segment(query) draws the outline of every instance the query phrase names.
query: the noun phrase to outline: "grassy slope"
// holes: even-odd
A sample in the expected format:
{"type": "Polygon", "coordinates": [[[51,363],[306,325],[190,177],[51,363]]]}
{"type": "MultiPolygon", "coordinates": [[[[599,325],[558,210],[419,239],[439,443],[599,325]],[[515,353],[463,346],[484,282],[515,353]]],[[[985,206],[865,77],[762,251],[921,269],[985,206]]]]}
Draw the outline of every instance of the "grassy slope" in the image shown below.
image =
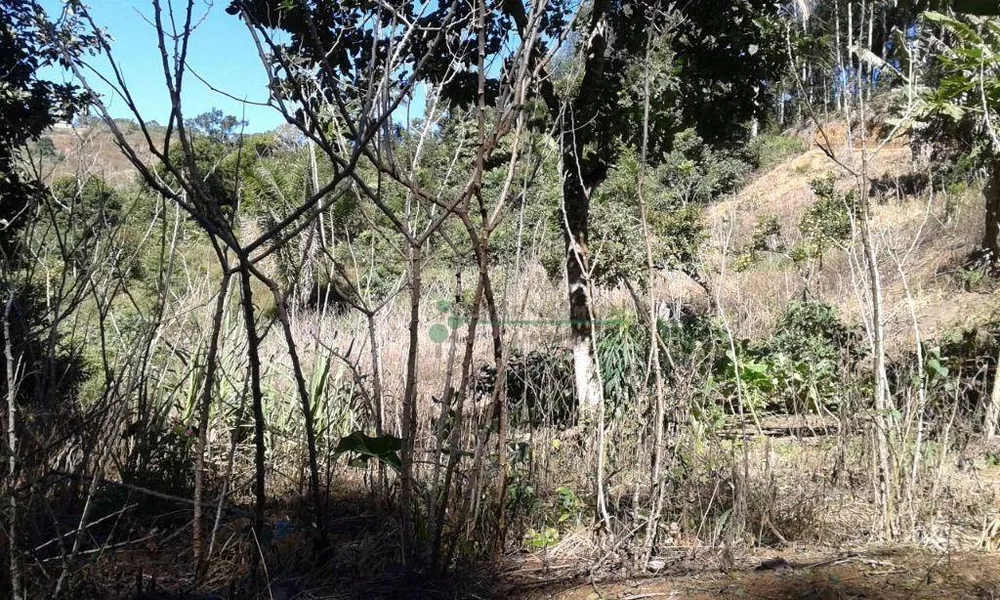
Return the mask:
{"type": "MultiPolygon", "coordinates": [[[[950,329],[968,326],[990,317],[998,303],[995,294],[965,290],[959,272],[966,256],[977,244],[981,236],[984,210],[979,192],[972,188],[955,195],[928,189],[919,194],[875,199],[873,222],[884,288],[887,336],[892,349],[912,345],[914,312],[922,338],[934,337],[950,329]],[[912,298],[913,314],[907,296],[907,287],[912,298]]],[[[784,246],[791,247],[800,236],[797,225],[805,210],[816,201],[809,182],[828,173],[836,174],[838,188],[849,189],[854,178],[836,165],[818,147],[815,134],[809,133],[810,149],[762,174],[738,194],[714,205],[708,213],[712,235],[704,257],[716,285],[720,286],[724,306],[735,319],[740,334],[752,337],[766,335],[787,301],[803,297],[803,281],[799,267],[783,256],[769,255],[745,273],[737,273],[731,267],[721,270],[723,254],[731,256],[748,243],[759,215],[775,215],[781,223],[784,246]]],[[[858,321],[863,313],[859,294],[863,289],[863,256],[851,258],[845,251],[830,251],[810,282],[811,297],[836,305],[847,318],[858,321]]],[[[911,151],[904,140],[887,145],[870,160],[870,178],[893,181],[922,168],[911,163],[911,151]]],[[[845,144],[842,127],[832,126],[827,131],[839,160],[851,161],[850,149],[845,144]]],[[[855,152],[855,160],[860,163],[860,153],[855,152]]]]}

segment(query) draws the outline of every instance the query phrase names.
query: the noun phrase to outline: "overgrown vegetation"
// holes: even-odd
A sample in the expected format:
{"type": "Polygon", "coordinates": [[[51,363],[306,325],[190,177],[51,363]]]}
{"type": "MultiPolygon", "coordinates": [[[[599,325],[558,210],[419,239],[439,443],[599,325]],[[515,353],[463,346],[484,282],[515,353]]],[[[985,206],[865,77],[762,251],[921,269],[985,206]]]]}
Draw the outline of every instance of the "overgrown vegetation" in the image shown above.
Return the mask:
{"type": "Polygon", "coordinates": [[[168,119],[158,125],[123,93],[124,113],[93,92],[97,78],[128,90],[127,57],[79,2],[57,18],[32,0],[16,0],[0,7],[0,63],[9,62],[0,94],[0,279],[4,445],[2,587],[14,597],[141,597],[165,585],[170,593],[266,597],[346,594],[394,597],[434,576],[443,597],[469,593],[460,575],[530,551],[548,568],[566,560],[593,576],[645,573],[705,547],[724,570],[742,553],[761,548],[909,543],[935,549],[998,545],[994,490],[970,478],[996,466],[1000,407],[998,328],[991,315],[955,328],[924,288],[956,297],[957,310],[993,302],[996,258],[960,244],[971,220],[987,224],[986,251],[995,246],[996,52],[1000,29],[995,18],[914,12],[887,2],[775,3],[757,0],[668,3],[418,4],[243,0],[211,8],[260,47],[271,106],[287,123],[274,131],[249,133],[250,123],[217,109],[196,116],[184,111],[188,42],[199,33],[193,7],[151,4],[152,48],[161,55],[168,119]],[[936,163],[909,162],[908,143],[931,142],[936,163]],[[106,173],[98,157],[114,144],[129,168],[106,173]],[[967,200],[986,167],[986,217],[967,200]],[[38,75],[51,65],[63,68],[72,84],[54,85],[38,75]],[[60,137],[56,122],[74,122],[73,136],[60,137]],[[115,68],[90,72],[92,58],[115,68]]]}

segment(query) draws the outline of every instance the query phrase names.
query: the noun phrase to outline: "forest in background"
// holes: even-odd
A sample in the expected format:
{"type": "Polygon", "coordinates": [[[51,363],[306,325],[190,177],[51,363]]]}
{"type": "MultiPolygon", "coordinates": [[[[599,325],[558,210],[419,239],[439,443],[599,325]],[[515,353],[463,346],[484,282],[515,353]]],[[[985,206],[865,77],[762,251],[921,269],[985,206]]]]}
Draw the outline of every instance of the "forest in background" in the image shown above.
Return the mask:
{"type": "Polygon", "coordinates": [[[727,572],[762,549],[910,546],[929,552],[998,550],[1000,534],[996,481],[1000,478],[1000,322],[995,315],[1000,236],[1000,20],[970,2],[929,8],[875,0],[658,2],[461,0],[425,5],[405,1],[237,0],[221,5],[150,2],[149,41],[162,55],[166,123],[151,122],[135,105],[122,67],[129,59],[77,0],[50,14],[33,0],[9,0],[0,7],[0,271],[4,461],[0,588],[11,597],[367,597],[488,595],[506,581],[601,580],[664,572],[699,558],[727,572]],[[248,134],[240,116],[184,111],[188,44],[206,10],[224,10],[252,38],[269,81],[269,104],[286,122],[271,132],[248,134]],[[103,77],[131,113],[112,115],[94,86],[103,77]],[[38,70],[56,64],[73,75],[69,84],[46,82],[38,70]],[[417,94],[425,101],[420,115],[407,110],[417,94]]]}

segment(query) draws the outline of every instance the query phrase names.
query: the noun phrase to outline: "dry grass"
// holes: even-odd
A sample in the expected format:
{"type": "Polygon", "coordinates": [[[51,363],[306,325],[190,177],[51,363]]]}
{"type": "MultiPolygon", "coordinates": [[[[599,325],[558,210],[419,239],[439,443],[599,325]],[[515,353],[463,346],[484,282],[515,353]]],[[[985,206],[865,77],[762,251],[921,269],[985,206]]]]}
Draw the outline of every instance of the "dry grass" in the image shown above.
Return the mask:
{"type": "MultiPolygon", "coordinates": [[[[43,136],[52,139],[57,155],[56,159],[45,158],[42,163],[42,172],[47,182],[66,176],[75,177],[85,175],[98,176],[112,186],[118,188],[126,186],[136,181],[134,168],[115,143],[113,136],[102,124],[87,128],[65,129],[52,129],[43,136]]],[[[136,150],[139,159],[146,164],[151,164],[154,159],[139,128],[124,127],[123,132],[130,146],[136,150]]],[[[153,141],[158,141],[155,135],[153,141]]]]}
{"type": "MultiPolygon", "coordinates": [[[[908,286],[922,337],[932,338],[947,330],[975,323],[994,311],[997,304],[992,297],[963,290],[954,275],[972,249],[980,242],[984,209],[978,191],[970,190],[955,199],[938,190],[889,200],[874,207],[873,230],[880,261],[886,311],[886,331],[890,350],[912,347],[913,322],[907,297],[908,286]]],[[[803,298],[803,272],[787,258],[769,255],[747,272],[738,273],[729,266],[722,272],[723,256],[731,258],[749,241],[759,215],[774,215],[782,226],[782,243],[789,248],[800,238],[796,226],[807,208],[816,200],[809,183],[818,176],[834,173],[838,189],[851,189],[855,180],[830,160],[820,149],[814,148],[764,174],[733,197],[716,204],[708,213],[712,236],[704,257],[737,335],[756,339],[768,333],[787,301],[803,298]]],[[[833,304],[849,321],[860,322],[865,312],[858,296],[865,283],[859,249],[853,247],[854,257],[841,250],[829,250],[810,282],[810,297],[833,304]]],[[[911,173],[910,152],[903,142],[894,142],[876,154],[869,166],[870,177],[892,179],[911,173]]],[[[838,156],[849,156],[844,148],[838,148],[838,156]]],[[[836,128],[830,135],[833,140],[839,139],[836,128]]]]}

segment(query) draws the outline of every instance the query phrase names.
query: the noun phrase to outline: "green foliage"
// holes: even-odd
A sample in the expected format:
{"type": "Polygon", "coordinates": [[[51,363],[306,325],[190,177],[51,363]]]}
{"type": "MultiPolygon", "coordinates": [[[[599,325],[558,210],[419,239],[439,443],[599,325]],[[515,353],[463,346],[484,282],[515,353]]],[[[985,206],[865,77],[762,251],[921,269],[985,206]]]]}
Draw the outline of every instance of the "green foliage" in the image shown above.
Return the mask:
{"type": "Polygon", "coordinates": [[[996,281],[989,276],[988,265],[971,265],[961,267],[956,270],[954,275],[955,279],[966,291],[980,293],[990,293],[996,286],[996,281]]]}
{"type": "Polygon", "coordinates": [[[197,135],[211,138],[229,145],[235,144],[241,129],[246,126],[247,122],[231,115],[226,115],[219,109],[215,108],[186,121],[185,125],[197,135]]]}
{"type": "Polygon", "coordinates": [[[558,501],[559,516],[558,517],[558,523],[562,524],[574,519],[575,525],[579,525],[581,521],[586,505],[569,486],[562,486],[556,489],[556,494],[558,501]]]}
{"type": "Polygon", "coordinates": [[[58,158],[59,155],[51,138],[47,137],[42,137],[36,142],[35,149],[39,156],[43,158],[58,158]]]}
{"type": "Polygon", "coordinates": [[[748,270],[754,265],[761,260],[761,254],[769,252],[782,252],[786,250],[780,242],[781,226],[778,216],[770,214],[762,214],[758,216],[748,244],[739,252],[734,260],[733,269],[738,272],[743,272],[748,270]]]}
{"type": "Polygon", "coordinates": [[[93,36],[82,36],[74,31],[76,23],[72,18],[58,23],[49,22],[40,4],[34,0],[7,0],[0,5],[0,71],[3,75],[0,85],[0,251],[9,261],[15,254],[16,234],[32,214],[28,210],[44,193],[42,185],[33,176],[23,173],[18,165],[19,152],[26,143],[37,138],[57,120],[71,120],[77,110],[87,102],[87,97],[71,84],[59,84],[40,78],[40,71],[47,67],[65,64],[65,59],[81,55],[95,42],[93,36]],[[66,42],[65,51],[58,42],[66,42]]]}
{"type": "Polygon", "coordinates": [[[739,146],[735,150],[713,147],[692,127],[676,132],[670,149],[657,167],[654,176],[673,202],[682,206],[693,204],[707,204],[734,190],[745,180],[752,170],[752,157],[739,146]]]}
{"type": "Polygon", "coordinates": [[[804,239],[796,249],[796,258],[821,258],[829,248],[842,246],[852,237],[852,212],[856,210],[857,203],[854,191],[846,192],[838,192],[834,186],[835,179],[832,174],[825,177],[814,179],[811,183],[811,187],[818,200],[806,210],[799,222],[799,230],[804,239]]]}
{"type": "Polygon", "coordinates": [[[793,247],[787,248],[779,243],[778,238],[781,233],[781,225],[775,215],[759,215],[749,242],[736,257],[733,267],[738,271],[748,270],[759,261],[763,252],[780,252],[797,263],[820,259],[830,248],[843,247],[852,237],[852,212],[858,208],[854,191],[842,192],[835,190],[835,177],[831,174],[812,180],[811,187],[818,200],[807,209],[799,220],[798,227],[801,238],[793,247]]]}
{"type": "Polygon", "coordinates": [[[386,434],[374,437],[367,436],[363,432],[357,431],[341,439],[334,451],[333,459],[345,453],[352,453],[348,465],[356,467],[364,467],[370,458],[374,458],[399,472],[401,468],[401,463],[398,453],[402,448],[402,439],[386,434]]]}
{"type": "Polygon", "coordinates": [[[770,343],[772,348],[776,351],[807,360],[828,360],[833,361],[846,354],[855,358],[859,357],[860,340],[857,332],[843,323],[833,306],[820,302],[803,302],[793,301],[788,306],[778,322],[775,334],[770,343]]]}
{"type": "Polygon", "coordinates": [[[994,318],[978,325],[943,332],[937,340],[927,340],[922,344],[923,364],[923,382],[916,369],[916,353],[911,350],[890,364],[889,380],[896,392],[902,394],[918,388],[921,384],[925,387],[928,400],[929,422],[936,417],[950,420],[957,416],[979,423],[982,416],[983,402],[988,400],[997,371],[997,356],[1000,351],[1000,323],[994,318]]]}
{"type": "Polygon", "coordinates": [[[805,152],[807,148],[805,143],[799,136],[789,136],[776,134],[762,133],[750,143],[749,148],[755,166],[758,170],[766,171],[791,158],[805,152]]]}
{"type": "Polygon", "coordinates": [[[558,541],[560,537],[559,531],[553,527],[545,527],[540,530],[533,528],[529,529],[525,536],[527,546],[536,549],[543,549],[555,545],[558,541]]]}
{"type": "Polygon", "coordinates": [[[756,409],[771,408],[790,411],[798,409],[818,410],[839,405],[843,382],[864,355],[859,333],[842,323],[834,307],[818,302],[793,302],[788,305],[770,337],[757,343],[737,341],[735,357],[730,350],[716,365],[715,378],[723,397],[735,397],[738,374],[745,405],[756,409]]]}
{"type": "MultiPolygon", "coordinates": [[[[704,221],[704,205],[733,190],[745,179],[750,166],[734,153],[712,149],[691,128],[677,135],[674,148],[657,167],[649,169],[645,181],[645,199],[653,262],[659,267],[695,274],[698,268],[698,254],[707,236],[704,221]]],[[[593,279],[599,285],[612,286],[625,280],[635,286],[644,287],[648,276],[646,251],[636,189],[639,167],[636,155],[627,149],[622,151],[617,167],[593,195],[591,201],[591,237],[593,279]]],[[[560,271],[562,256],[555,257],[553,247],[543,261],[551,277],[560,271]]]]}
{"type": "Polygon", "coordinates": [[[924,36],[921,43],[934,50],[925,53],[928,58],[927,84],[916,88],[917,101],[912,114],[914,128],[921,140],[931,143],[940,156],[963,155],[973,158],[980,166],[1000,154],[1000,146],[989,132],[1000,117],[1000,19],[968,15],[956,16],[933,11],[923,12],[924,36]]]}
{"type": "MultiPolygon", "coordinates": [[[[185,181],[198,182],[208,197],[219,206],[234,206],[236,202],[236,173],[227,165],[223,165],[223,160],[229,151],[222,142],[208,137],[195,137],[190,144],[194,165],[189,164],[183,145],[176,143],[172,144],[167,154],[170,164],[180,172],[185,181]]],[[[157,167],[157,174],[169,185],[177,187],[181,184],[162,164],[157,167]]]]}
{"type": "Polygon", "coordinates": [[[131,460],[121,466],[120,476],[123,482],[171,494],[190,494],[193,487],[192,452],[198,437],[197,428],[187,424],[179,418],[165,419],[165,413],[158,413],[151,423],[134,422],[126,431],[126,437],[131,439],[134,445],[131,460]]]}
{"type": "Polygon", "coordinates": [[[686,121],[697,124],[699,135],[712,142],[731,141],[745,135],[745,130],[737,125],[764,114],[763,107],[770,105],[776,89],[767,83],[781,77],[789,61],[784,45],[785,27],[779,16],[780,5],[766,0],[703,0],[684,5],[672,46],[678,58],[681,103],[686,121]]]}
{"type": "MultiPolygon", "coordinates": [[[[582,171],[596,183],[610,171],[622,147],[638,149],[645,109],[637,100],[645,87],[646,71],[636,66],[650,50],[650,93],[649,162],[657,165],[676,149],[675,134],[690,129],[713,144],[740,141],[746,137],[744,122],[765,112],[775,88],[767,84],[782,73],[787,62],[778,5],[767,0],[710,0],[666,9],[659,6],[605,5],[600,36],[603,56],[587,55],[589,18],[573,19],[573,49],[562,58],[564,85],[553,86],[549,72],[538,85],[531,85],[528,103],[545,103],[532,120],[544,132],[562,113],[560,106],[567,101],[575,106],[579,123],[573,127],[582,171]],[[588,61],[600,66],[581,75],[580,63],[588,61]]],[[[478,80],[473,70],[453,72],[455,64],[476,64],[478,51],[477,27],[469,14],[461,13],[444,27],[449,11],[435,10],[421,17],[423,28],[441,27],[448,58],[432,50],[426,36],[374,36],[368,20],[386,18],[372,4],[338,5],[334,11],[321,1],[287,3],[279,0],[232,1],[227,11],[264,30],[278,26],[284,31],[282,49],[295,58],[295,68],[279,70],[280,80],[274,83],[294,101],[309,105],[322,115],[323,93],[298,97],[305,89],[348,90],[344,103],[351,108],[369,96],[372,80],[355,67],[372,61],[377,71],[384,56],[400,56],[407,66],[393,65],[393,83],[403,84],[411,76],[430,85],[441,85],[441,95],[450,110],[459,112],[471,105],[478,92],[478,80]],[[309,79],[308,87],[295,80],[309,79]]],[[[488,63],[509,58],[506,40],[516,37],[518,24],[525,26],[524,7],[518,3],[504,3],[486,13],[485,59],[488,63]]],[[[594,10],[562,0],[548,2],[539,15],[536,53],[545,54],[549,45],[560,38],[572,12],[594,10]]],[[[499,73],[487,72],[484,88],[485,101],[492,106],[501,93],[499,73]]],[[[702,180],[718,180],[724,188],[740,165],[720,165],[718,172],[702,180]]],[[[407,19],[416,19],[415,6],[404,4],[398,8],[407,19]]],[[[712,185],[693,192],[707,196],[712,185]]]]}
{"type": "Polygon", "coordinates": [[[63,177],[55,180],[51,186],[51,193],[62,209],[67,220],[72,220],[76,224],[87,224],[87,235],[93,234],[97,227],[111,227],[119,222],[123,205],[119,192],[98,177],[91,176],[81,181],[74,177],[63,177]]]}
{"type": "Polygon", "coordinates": [[[610,418],[618,418],[637,405],[639,392],[645,379],[647,357],[649,350],[649,336],[647,328],[637,319],[635,313],[622,311],[611,314],[600,330],[597,343],[597,353],[603,381],[607,409],[610,418]]]}

